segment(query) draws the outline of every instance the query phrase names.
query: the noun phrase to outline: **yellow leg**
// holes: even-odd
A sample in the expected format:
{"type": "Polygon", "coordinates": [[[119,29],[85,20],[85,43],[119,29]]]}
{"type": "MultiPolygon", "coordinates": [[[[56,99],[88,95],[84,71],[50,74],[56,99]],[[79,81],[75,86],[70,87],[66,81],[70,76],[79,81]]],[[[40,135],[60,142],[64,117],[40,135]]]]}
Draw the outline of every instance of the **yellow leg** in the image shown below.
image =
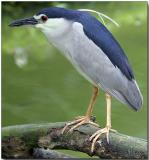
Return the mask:
{"type": "Polygon", "coordinates": [[[92,113],[94,105],[95,105],[96,97],[97,99],[98,91],[99,91],[97,87],[94,86],[93,88],[93,92],[89,105],[88,110],[87,108],[86,116],[90,117],[92,113]]]}
{"type": "Polygon", "coordinates": [[[63,134],[64,132],[67,128],[68,126],[75,125],[68,131],[70,132],[74,130],[76,128],[84,124],[91,124],[95,126],[99,127],[99,125],[91,121],[90,120],[90,119],[93,109],[98,93],[98,88],[94,86],[93,91],[93,93],[90,101],[89,106],[85,115],[85,116],[78,117],[73,121],[69,123],[66,124],[62,131],[63,134]]]}
{"type": "Polygon", "coordinates": [[[91,136],[89,140],[92,141],[91,152],[95,151],[94,150],[97,139],[104,133],[106,134],[107,141],[109,144],[109,132],[110,130],[116,132],[116,130],[111,129],[112,125],[111,127],[111,96],[107,93],[106,92],[106,97],[107,111],[107,117],[106,121],[107,119],[106,126],[106,127],[97,131],[91,136]]]}
{"type": "Polygon", "coordinates": [[[106,92],[106,96],[107,110],[107,122],[106,126],[110,128],[112,127],[111,124],[111,96],[107,93],[106,92]]]}

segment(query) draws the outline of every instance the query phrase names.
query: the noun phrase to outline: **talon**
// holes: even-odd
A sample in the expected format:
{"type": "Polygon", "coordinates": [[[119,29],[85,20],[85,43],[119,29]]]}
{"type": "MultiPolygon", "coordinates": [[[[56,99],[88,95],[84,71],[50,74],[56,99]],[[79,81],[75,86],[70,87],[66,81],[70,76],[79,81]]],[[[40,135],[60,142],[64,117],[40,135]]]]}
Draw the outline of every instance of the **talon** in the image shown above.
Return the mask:
{"type": "Polygon", "coordinates": [[[93,138],[99,133],[101,133],[99,131],[101,130],[99,130],[93,134],[89,139],[91,142],[93,138]]]}
{"type": "Polygon", "coordinates": [[[70,126],[75,124],[81,121],[83,119],[81,118],[79,119],[77,119],[71,122],[66,124],[64,128],[63,128],[61,133],[63,134],[66,129],[70,126]]]}
{"type": "Polygon", "coordinates": [[[68,127],[76,123],[76,121],[72,121],[74,122],[67,123],[63,129],[62,129],[61,133],[63,134],[68,127]]]}
{"type": "Polygon", "coordinates": [[[91,121],[90,122],[90,118],[85,116],[83,118],[83,116],[79,118],[78,118],[71,122],[66,124],[64,128],[63,128],[61,133],[63,134],[64,132],[69,126],[74,125],[72,128],[70,128],[68,132],[72,132],[75,128],[77,128],[82,125],[85,124],[90,124],[95,126],[98,127],[99,125],[91,121]]]}
{"type": "Polygon", "coordinates": [[[72,133],[73,129],[71,129],[73,128],[69,129],[67,133],[72,133]]]}
{"type": "Polygon", "coordinates": [[[109,129],[106,134],[107,142],[109,145],[109,129]]]}
{"type": "Polygon", "coordinates": [[[68,126],[68,125],[67,123],[63,129],[62,128],[61,134],[63,134],[67,128],[68,126]]]}
{"type": "Polygon", "coordinates": [[[95,132],[89,139],[91,142],[92,140],[91,151],[92,152],[93,152],[95,148],[95,145],[98,139],[101,135],[105,133],[106,135],[107,142],[109,145],[109,133],[110,131],[117,132],[116,130],[112,129],[108,126],[95,132]]]}

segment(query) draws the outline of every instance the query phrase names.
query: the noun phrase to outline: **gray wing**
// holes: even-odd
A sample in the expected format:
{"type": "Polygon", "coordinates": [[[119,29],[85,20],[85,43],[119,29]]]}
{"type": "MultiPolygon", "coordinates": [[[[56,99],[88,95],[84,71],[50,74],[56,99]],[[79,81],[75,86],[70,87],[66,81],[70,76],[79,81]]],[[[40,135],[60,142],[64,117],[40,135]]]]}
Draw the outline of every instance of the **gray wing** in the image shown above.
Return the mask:
{"type": "Polygon", "coordinates": [[[137,84],[135,80],[130,81],[127,78],[120,70],[120,69],[114,66],[104,52],[91,40],[87,38],[83,32],[83,26],[79,23],[75,22],[73,25],[73,45],[71,51],[72,62],[76,67],[77,65],[77,70],[86,78],[92,81],[92,83],[100,87],[106,92],[107,92],[117,99],[123,103],[128,105],[132,107],[133,109],[138,110],[142,104],[142,96],[137,84]]]}

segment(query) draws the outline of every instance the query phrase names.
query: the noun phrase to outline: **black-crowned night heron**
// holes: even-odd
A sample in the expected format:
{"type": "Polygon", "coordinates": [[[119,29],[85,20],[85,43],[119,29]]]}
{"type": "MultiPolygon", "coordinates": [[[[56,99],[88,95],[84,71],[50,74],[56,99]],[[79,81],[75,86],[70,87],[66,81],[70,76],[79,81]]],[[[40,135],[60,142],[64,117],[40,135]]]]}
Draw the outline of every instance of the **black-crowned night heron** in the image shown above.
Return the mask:
{"type": "Polygon", "coordinates": [[[17,26],[30,25],[40,29],[45,35],[51,43],[59,49],[63,54],[72,64],[76,68],[78,72],[86,78],[94,87],[93,94],[86,113],[85,116],[79,117],[73,121],[69,123],[63,128],[62,132],[64,132],[68,126],[72,126],[71,127],[70,131],[81,125],[89,123],[93,125],[98,126],[98,125],[90,120],[93,108],[99,88],[103,89],[106,93],[107,113],[107,123],[105,128],[99,130],[93,134],[90,138],[92,144],[91,151],[93,151],[95,144],[97,140],[101,134],[106,133],[108,142],[109,140],[109,130],[111,130],[111,96],[115,97],[116,99],[132,108],[136,111],[140,109],[143,103],[143,99],[132,70],[127,58],[123,50],[113,36],[102,23],[101,23],[94,17],[85,11],[73,10],[55,7],[50,8],[46,8],[37,13],[36,15],[30,18],[15,21],[10,24],[11,27],[17,26]]]}

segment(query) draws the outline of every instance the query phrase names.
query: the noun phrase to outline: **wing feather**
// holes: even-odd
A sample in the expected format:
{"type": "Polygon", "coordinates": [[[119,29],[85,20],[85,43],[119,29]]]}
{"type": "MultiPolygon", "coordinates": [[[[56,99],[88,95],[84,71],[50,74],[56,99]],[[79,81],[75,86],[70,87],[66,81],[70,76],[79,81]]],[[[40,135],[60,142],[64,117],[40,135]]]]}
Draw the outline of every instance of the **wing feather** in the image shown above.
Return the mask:
{"type": "Polygon", "coordinates": [[[130,65],[128,61],[128,59],[123,50],[117,41],[106,27],[99,21],[94,17],[89,14],[85,13],[84,15],[83,13],[79,20],[83,25],[84,32],[88,37],[90,39],[98,46],[102,49],[102,50],[108,57],[114,66],[117,66],[126,77],[130,80],[134,79],[133,71],[132,70],[130,65]]]}

